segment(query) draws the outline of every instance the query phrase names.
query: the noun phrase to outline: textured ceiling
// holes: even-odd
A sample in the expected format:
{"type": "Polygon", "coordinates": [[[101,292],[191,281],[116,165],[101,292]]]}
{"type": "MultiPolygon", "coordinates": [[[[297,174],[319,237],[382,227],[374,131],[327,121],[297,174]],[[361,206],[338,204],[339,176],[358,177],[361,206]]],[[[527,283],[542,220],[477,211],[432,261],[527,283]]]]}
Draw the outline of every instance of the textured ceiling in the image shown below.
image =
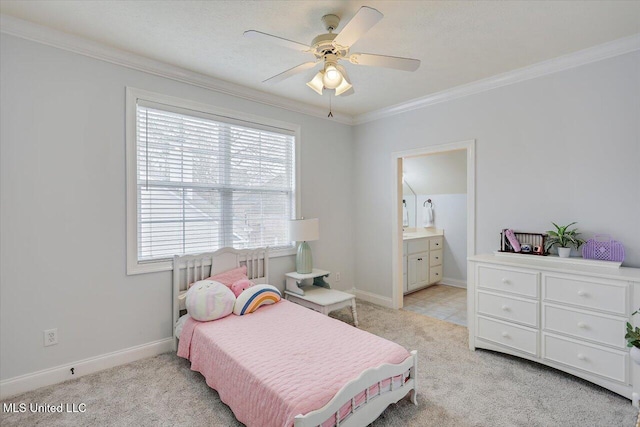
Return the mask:
{"type": "Polygon", "coordinates": [[[563,55],[640,32],[640,1],[462,1],[167,1],[9,1],[1,0],[0,12],[220,79],[318,106],[328,107],[329,95],[320,96],[304,85],[316,72],[311,70],[272,86],[260,83],[265,79],[313,58],[307,54],[243,37],[244,30],[255,29],[307,44],[317,35],[325,32],[320,17],[331,12],[343,18],[338,32],[363,4],[377,9],[386,16],[354,45],[351,51],[418,58],[423,63],[415,73],[341,63],[348,69],[356,93],[348,97],[339,97],[332,100],[334,110],[353,115],[362,114],[563,55]]]}

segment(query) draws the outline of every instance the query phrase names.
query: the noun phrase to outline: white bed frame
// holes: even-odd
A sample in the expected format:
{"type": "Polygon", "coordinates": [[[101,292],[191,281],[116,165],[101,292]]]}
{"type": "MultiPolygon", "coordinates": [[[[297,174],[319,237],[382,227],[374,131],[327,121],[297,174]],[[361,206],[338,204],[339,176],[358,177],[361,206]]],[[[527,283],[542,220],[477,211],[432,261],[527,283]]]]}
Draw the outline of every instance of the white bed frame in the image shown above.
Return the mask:
{"type": "MultiPolygon", "coordinates": [[[[359,427],[371,424],[391,404],[397,402],[409,394],[412,403],[417,404],[416,390],[417,384],[417,351],[413,350],[408,358],[399,364],[384,364],[378,367],[365,370],[359,377],[346,384],[324,407],[303,415],[296,415],[294,422],[294,427],[313,427],[318,426],[335,414],[338,421],[336,425],[344,427],[359,427]],[[337,416],[341,407],[351,400],[351,411],[341,422],[337,416]],[[408,371],[408,379],[397,384],[392,379],[386,387],[381,386],[383,381],[400,376],[405,379],[408,371]],[[365,401],[358,406],[355,405],[355,396],[365,390],[365,401]],[[378,392],[370,396],[369,387],[378,383],[378,392]]],[[[189,284],[221,272],[247,264],[247,276],[255,283],[260,284],[269,283],[269,248],[250,250],[237,250],[230,248],[224,248],[214,252],[195,255],[175,256],[173,263],[173,326],[179,320],[180,310],[184,310],[184,297],[189,284]]],[[[177,349],[178,338],[174,339],[174,349],[177,349]]]]}
{"type": "MultiPolygon", "coordinates": [[[[269,248],[263,248],[252,250],[238,250],[231,248],[223,248],[213,252],[183,256],[175,255],[173,261],[173,324],[174,328],[179,318],[181,310],[186,310],[185,301],[186,292],[189,284],[202,280],[216,274],[245,265],[247,266],[247,277],[256,284],[268,284],[269,272],[269,248]]],[[[177,351],[178,338],[174,336],[174,351],[177,351]]]]}

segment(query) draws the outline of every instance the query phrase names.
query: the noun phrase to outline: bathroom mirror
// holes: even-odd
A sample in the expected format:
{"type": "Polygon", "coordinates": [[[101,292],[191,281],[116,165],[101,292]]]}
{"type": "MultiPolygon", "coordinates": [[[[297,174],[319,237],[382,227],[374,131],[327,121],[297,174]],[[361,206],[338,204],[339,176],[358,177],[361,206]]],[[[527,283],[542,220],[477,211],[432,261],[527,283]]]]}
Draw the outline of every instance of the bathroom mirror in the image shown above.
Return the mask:
{"type": "Polygon", "coordinates": [[[416,228],[416,209],[417,197],[415,193],[411,187],[409,183],[407,183],[403,175],[403,206],[402,213],[403,217],[402,220],[403,228],[409,227],[416,228]]]}

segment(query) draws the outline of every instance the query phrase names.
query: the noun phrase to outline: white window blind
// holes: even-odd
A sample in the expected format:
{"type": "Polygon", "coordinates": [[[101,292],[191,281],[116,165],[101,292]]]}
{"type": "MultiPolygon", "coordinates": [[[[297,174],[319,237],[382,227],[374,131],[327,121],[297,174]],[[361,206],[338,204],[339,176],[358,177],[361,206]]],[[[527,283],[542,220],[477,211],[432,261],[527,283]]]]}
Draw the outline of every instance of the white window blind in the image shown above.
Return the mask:
{"type": "Polygon", "coordinates": [[[167,106],[149,104],[139,100],[136,105],[137,203],[137,254],[139,262],[170,258],[174,255],[210,251],[229,246],[239,249],[269,246],[275,249],[292,247],[288,235],[288,219],[295,217],[295,138],[291,131],[167,106]]]}

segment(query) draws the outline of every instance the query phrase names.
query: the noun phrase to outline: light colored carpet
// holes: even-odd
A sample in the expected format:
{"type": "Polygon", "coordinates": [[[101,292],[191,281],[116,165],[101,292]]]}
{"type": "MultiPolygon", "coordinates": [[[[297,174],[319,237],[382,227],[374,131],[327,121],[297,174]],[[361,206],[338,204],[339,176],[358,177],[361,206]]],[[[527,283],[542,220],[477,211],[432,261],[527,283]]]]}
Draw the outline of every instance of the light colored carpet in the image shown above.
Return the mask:
{"type": "MultiPolygon", "coordinates": [[[[606,390],[558,371],[512,357],[482,350],[472,352],[467,349],[467,328],[407,311],[396,311],[365,303],[358,303],[358,314],[361,328],[404,345],[408,349],[417,349],[419,353],[419,406],[414,406],[406,399],[388,408],[372,426],[436,426],[440,427],[455,426],[601,426],[635,426],[638,413],[628,400],[606,390]]],[[[200,374],[190,371],[188,362],[170,353],[158,356],[24,394],[3,402],[72,403],[86,403],[87,411],[83,414],[1,414],[0,425],[5,426],[207,426],[240,426],[230,409],[220,401],[217,393],[209,388],[200,374]]],[[[351,322],[350,312],[346,309],[333,313],[334,317],[351,322]]]]}

